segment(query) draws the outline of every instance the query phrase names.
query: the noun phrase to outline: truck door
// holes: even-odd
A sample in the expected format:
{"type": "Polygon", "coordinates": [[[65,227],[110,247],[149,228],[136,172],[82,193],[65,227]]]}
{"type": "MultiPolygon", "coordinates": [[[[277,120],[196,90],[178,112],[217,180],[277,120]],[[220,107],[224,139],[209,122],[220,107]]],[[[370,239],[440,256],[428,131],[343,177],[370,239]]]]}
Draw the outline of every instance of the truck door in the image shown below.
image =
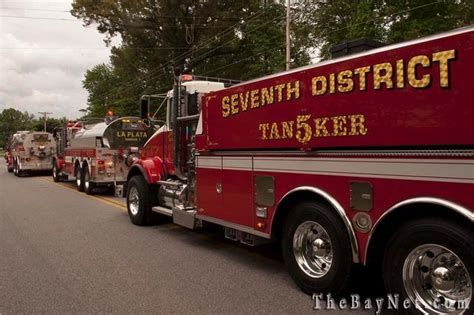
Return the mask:
{"type": "Polygon", "coordinates": [[[233,223],[253,228],[254,226],[254,189],[252,165],[252,157],[229,157],[225,156],[223,159],[222,184],[223,188],[223,205],[222,212],[225,220],[233,223]]]}
{"type": "Polygon", "coordinates": [[[197,206],[198,214],[218,219],[225,220],[224,212],[222,212],[223,200],[222,173],[222,157],[206,156],[198,156],[196,159],[196,180],[197,202],[197,206]]]}

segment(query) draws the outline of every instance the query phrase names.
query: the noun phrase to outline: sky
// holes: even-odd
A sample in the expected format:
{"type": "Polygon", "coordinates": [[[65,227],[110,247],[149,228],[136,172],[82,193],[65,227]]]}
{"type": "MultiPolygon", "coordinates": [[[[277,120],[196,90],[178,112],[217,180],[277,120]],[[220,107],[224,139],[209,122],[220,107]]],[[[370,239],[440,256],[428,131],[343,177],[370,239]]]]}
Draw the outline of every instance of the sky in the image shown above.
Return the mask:
{"type": "Polygon", "coordinates": [[[38,112],[52,112],[51,117],[61,117],[65,116],[71,119],[81,116],[79,110],[87,107],[87,91],[81,86],[86,70],[97,64],[109,61],[110,50],[104,43],[105,36],[97,31],[94,25],[86,27],[68,12],[71,8],[72,0],[57,0],[53,1],[43,0],[26,1],[8,0],[0,0],[0,111],[10,107],[39,116],[38,112]]]}

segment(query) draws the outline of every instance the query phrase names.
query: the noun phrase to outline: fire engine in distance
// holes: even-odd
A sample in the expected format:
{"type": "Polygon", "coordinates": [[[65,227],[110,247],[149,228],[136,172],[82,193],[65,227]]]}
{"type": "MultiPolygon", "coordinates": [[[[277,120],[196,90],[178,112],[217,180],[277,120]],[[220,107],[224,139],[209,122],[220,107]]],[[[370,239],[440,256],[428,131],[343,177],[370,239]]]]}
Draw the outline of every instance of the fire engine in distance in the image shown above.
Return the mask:
{"type": "Polygon", "coordinates": [[[52,134],[45,132],[23,131],[19,131],[13,134],[7,144],[8,150],[6,155],[7,163],[7,168],[9,172],[13,172],[17,176],[23,176],[34,172],[51,171],[52,160],[55,153],[56,144],[52,134]]]}

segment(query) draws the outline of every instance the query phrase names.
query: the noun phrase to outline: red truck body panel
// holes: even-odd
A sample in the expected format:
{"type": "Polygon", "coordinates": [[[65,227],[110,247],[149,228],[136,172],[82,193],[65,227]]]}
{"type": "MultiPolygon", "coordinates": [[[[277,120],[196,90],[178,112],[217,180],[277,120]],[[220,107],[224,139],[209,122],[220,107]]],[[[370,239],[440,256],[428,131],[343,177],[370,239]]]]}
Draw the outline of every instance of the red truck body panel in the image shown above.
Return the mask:
{"type": "Polygon", "coordinates": [[[471,85],[474,80],[474,33],[471,29],[448,34],[370,51],[356,56],[333,60],[242,84],[226,89],[207,94],[203,99],[203,128],[206,141],[198,149],[205,150],[246,150],[312,148],[371,147],[421,147],[446,145],[461,146],[474,144],[474,132],[471,85]]]}

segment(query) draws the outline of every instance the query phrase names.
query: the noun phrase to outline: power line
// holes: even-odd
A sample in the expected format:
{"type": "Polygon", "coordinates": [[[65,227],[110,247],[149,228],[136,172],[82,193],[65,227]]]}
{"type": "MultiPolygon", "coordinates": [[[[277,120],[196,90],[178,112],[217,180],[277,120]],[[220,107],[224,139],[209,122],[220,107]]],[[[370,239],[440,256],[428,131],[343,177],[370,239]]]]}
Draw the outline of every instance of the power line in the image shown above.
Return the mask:
{"type": "MultiPolygon", "coordinates": [[[[111,49],[111,47],[0,47],[0,49],[7,50],[104,50],[111,49]]],[[[187,50],[190,48],[178,47],[128,47],[125,49],[136,50],[187,50]]]]}
{"type": "Polygon", "coordinates": [[[67,21],[71,22],[73,21],[80,22],[80,20],[76,19],[57,18],[41,17],[34,17],[18,16],[4,15],[0,15],[0,17],[5,18],[14,18],[25,19],[44,20],[52,20],[63,21],[67,21]]]}
{"type": "MultiPolygon", "coordinates": [[[[415,7],[390,14],[384,16],[378,17],[374,19],[351,25],[351,26],[364,24],[380,19],[409,12],[415,10],[432,5],[442,2],[442,0],[437,1],[415,7]]],[[[154,69],[144,76],[149,79],[150,79],[156,76],[157,72],[165,68],[169,65],[171,65],[178,60],[191,54],[191,53],[185,53],[177,57],[154,69]]],[[[117,93],[123,92],[129,89],[137,86],[143,82],[138,82],[130,85],[126,85],[113,92],[106,93],[105,96],[109,96],[117,93]]],[[[222,46],[222,44],[201,55],[194,58],[201,58],[207,55],[211,52],[216,50],[222,46]]],[[[323,33],[327,34],[347,29],[349,26],[323,33]]],[[[254,55],[237,61],[231,64],[233,65],[256,56],[254,55]]],[[[227,33],[230,31],[234,30],[234,27],[241,23],[239,22],[222,33],[227,33]]],[[[265,8],[257,12],[261,12],[259,15],[263,14],[263,11],[267,8],[265,8]]],[[[228,68],[231,65],[227,65],[219,69],[228,68]]],[[[216,41],[221,38],[217,38],[213,40],[212,39],[211,43],[216,41]]],[[[271,23],[279,17],[271,21],[263,24],[271,23]]],[[[236,39],[232,39],[224,43],[228,43],[236,39]]],[[[207,45],[206,43],[202,43],[205,45],[198,45],[203,47],[207,45]]],[[[133,79],[128,82],[133,82],[137,79],[133,79]]],[[[253,30],[254,31],[257,29],[262,27],[263,25],[253,30]]],[[[262,53],[258,55],[262,55],[262,53]]]]}
{"type": "MultiPolygon", "coordinates": [[[[81,19],[58,18],[50,17],[37,17],[29,16],[7,15],[0,15],[0,17],[7,18],[29,19],[36,20],[42,20],[65,21],[70,22],[74,21],[81,22],[81,19]]],[[[207,23],[203,23],[193,24],[194,27],[199,29],[208,28],[223,28],[227,25],[209,25],[216,21],[211,21],[207,23]]],[[[135,24],[116,22],[111,22],[111,24],[115,24],[123,26],[127,26],[131,27],[147,29],[155,29],[157,28],[146,27],[142,25],[139,25],[139,23],[135,24]]],[[[168,24],[160,24],[160,26],[167,28],[181,28],[185,25],[168,24]]]]}
{"type": "Polygon", "coordinates": [[[69,13],[71,11],[66,10],[62,10],[46,9],[28,8],[9,7],[8,7],[0,7],[0,9],[5,10],[18,10],[33,11],[37,11],[54,12],[65,12],[69,13]]]}
{"type": "MultiPolygon", "coordinates": [[[[209,16],[187,16],[165,15],[156,15],[153,17],[162,18],[170,18],[174,19],[178,18],[189,19],[195,18],[197,19],[228,20],[239,20],[239,18],[231,17],[209,16]]],[[[14,10],[35,11],[54,12],[69,13],[72,11],[68,10],[62,10],[46,9],[30,8],[8,7],[0,7],[0,11],[1,9],[8,10],[14,10]]]]}
{"type": "MultiPolygon", "coordinates": [[[[223,36],[230,32],[235,31],[235,28],[240,24],[247,23],[251,20],[263,14],[266,9],[267,8],[263,8],[252,15],[246,20],[242,20],[223,31],[214,36],[214,39],[204,42],[192,48],[198,51],[208,45],[218,41],[223,36]]],[[[146,78],[150,79],[156,76],[157,73],[167,67],[173,65],[177,61],[181,59],[185,58],[193,53],[191,50],[190,52],[179,55],[167,62],[150,71],[150,72],[145,75],[146,78]]],[[[135,87],[142,82],[132,83],[136,81],[135,78],[124,83],[122,88],[118,90],[113,92],[106,93],[101,97],[107,97],[115,93],[123,92],[130,88],[135,87]]]]}

